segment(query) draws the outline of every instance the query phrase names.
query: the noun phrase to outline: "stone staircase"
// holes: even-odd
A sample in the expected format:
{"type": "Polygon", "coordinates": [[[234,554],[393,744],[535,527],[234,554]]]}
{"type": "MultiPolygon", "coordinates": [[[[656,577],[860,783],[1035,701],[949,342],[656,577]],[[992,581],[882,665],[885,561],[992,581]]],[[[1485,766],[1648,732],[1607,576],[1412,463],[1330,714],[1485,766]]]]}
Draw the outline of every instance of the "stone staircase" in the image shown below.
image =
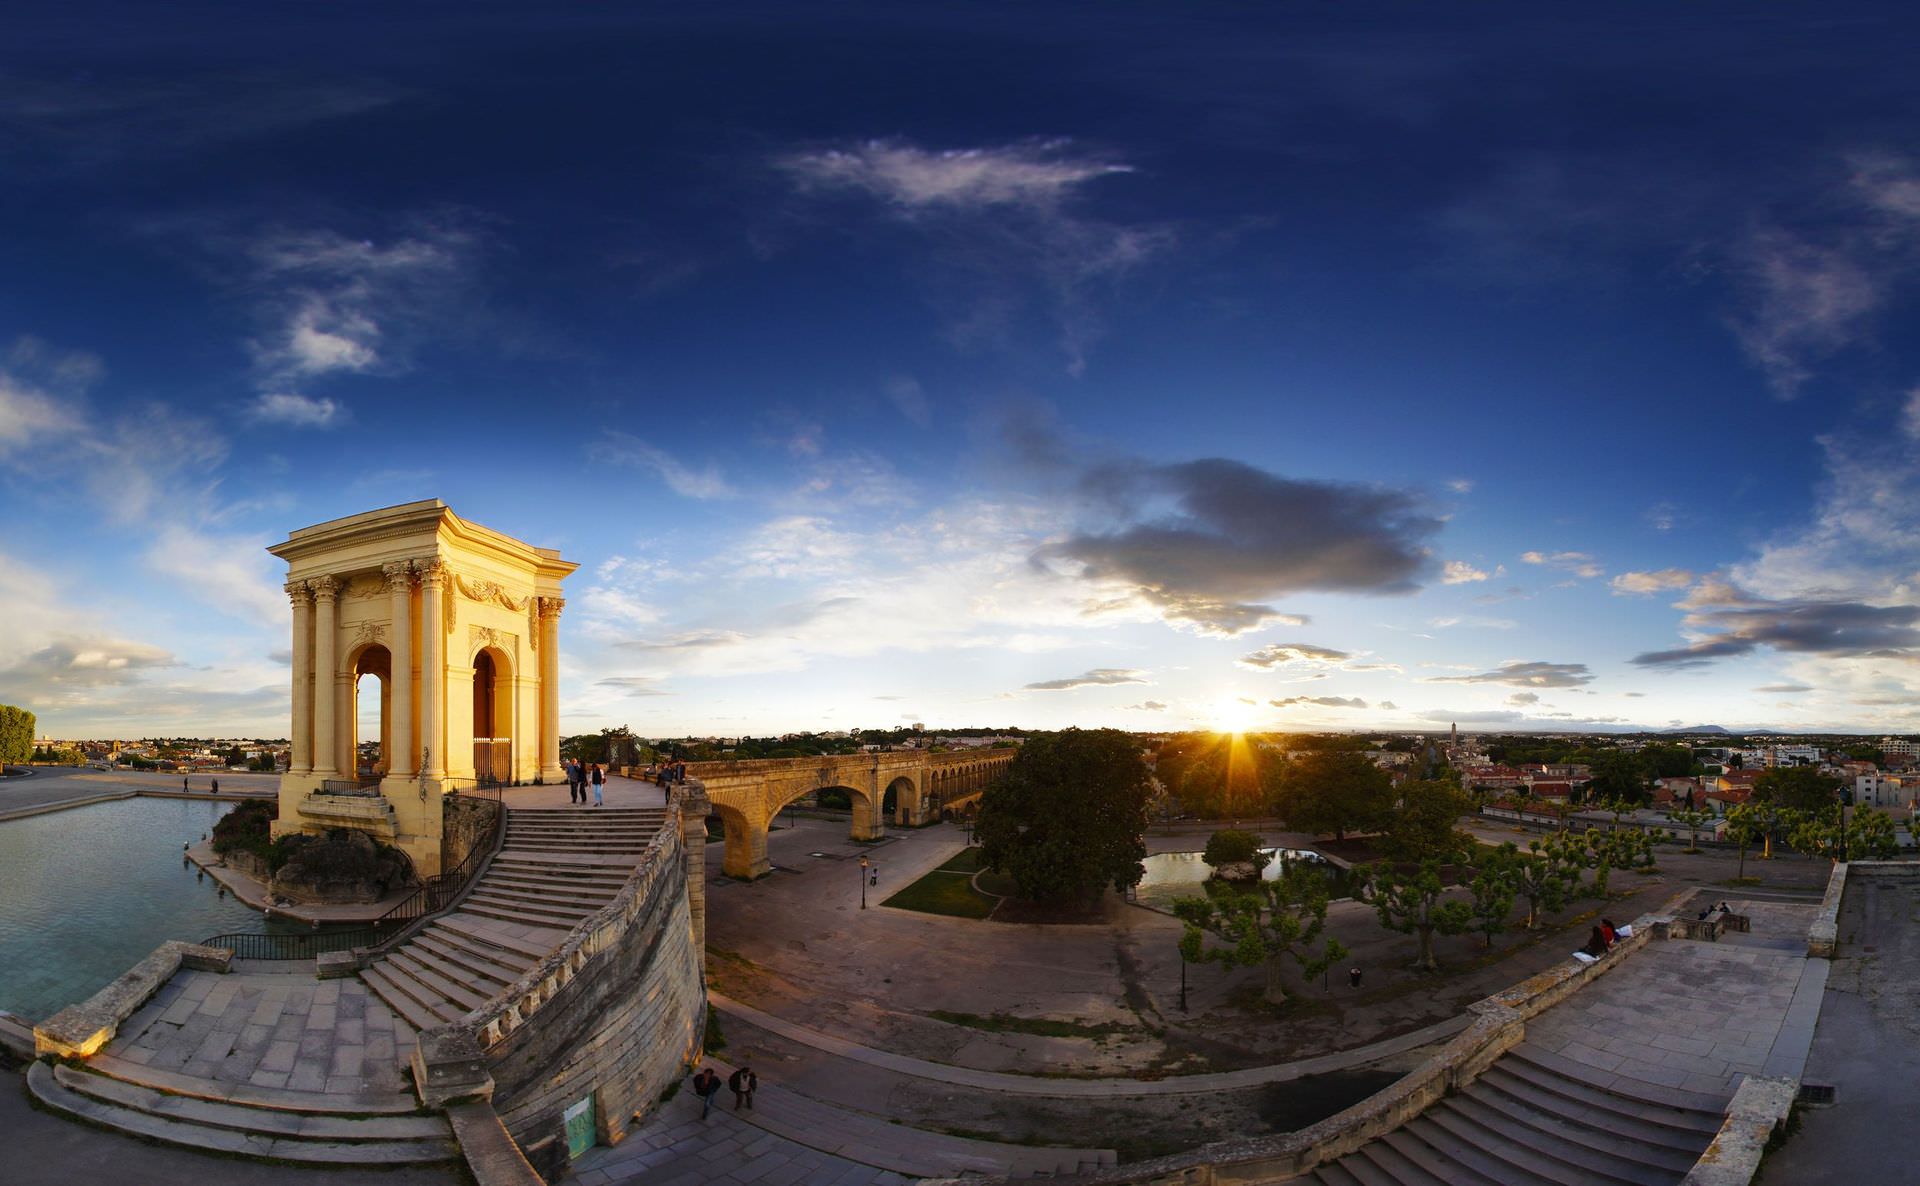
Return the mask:
{"type": "Polygon", "coordinates": [[[571,928],[612,901],[665,820],[665,808],[597,808],[577,806],[559,809],[508,809],[503,845],[484,874],[458,906],[364,969],[360,977],[394,1012],[418,1030],[454,1021],[512,984],[560,945],[571,928]]]}
{"type": "Polygon", "coordinates": [[[1417,1118],[1334,1163],[1318,1167],[1307,1179],[1330,1186],[1507,1186],[1615,1184],[1665,1186],[1682,1182],[1721,1127],[1727,1099],[1612,1075],[1524,1042],[1503,1056],[1464,1090],[1430,1107],[1417,1118]]]}
{"type": "Polygon", "coordinates": [[[141,1138],[192,1149],[305,1164],[366,1168],[450,1161],[460,1156],[445,1116],[419,1114],[410,1097],[341,1096],[230,1085],[162,1071],[98,1055],[85,1069],[36,1061],[27,1072],[28,1088],[40,1104],[76,1119],[141,1138]]]}

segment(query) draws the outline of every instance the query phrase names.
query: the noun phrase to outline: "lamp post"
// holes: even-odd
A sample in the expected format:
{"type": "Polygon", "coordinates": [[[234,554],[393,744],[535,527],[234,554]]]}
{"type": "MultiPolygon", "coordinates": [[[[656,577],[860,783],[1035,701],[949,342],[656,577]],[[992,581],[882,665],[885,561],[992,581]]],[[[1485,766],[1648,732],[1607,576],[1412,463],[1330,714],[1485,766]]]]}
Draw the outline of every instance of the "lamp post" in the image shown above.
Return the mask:
{"type": "Polygon", "coordinates": [[[871,861],[864,855],[859,858],[859,866],[861,897],[861,910],[867,909],[866,891],[868,883],[868,872],[871,861]]]}

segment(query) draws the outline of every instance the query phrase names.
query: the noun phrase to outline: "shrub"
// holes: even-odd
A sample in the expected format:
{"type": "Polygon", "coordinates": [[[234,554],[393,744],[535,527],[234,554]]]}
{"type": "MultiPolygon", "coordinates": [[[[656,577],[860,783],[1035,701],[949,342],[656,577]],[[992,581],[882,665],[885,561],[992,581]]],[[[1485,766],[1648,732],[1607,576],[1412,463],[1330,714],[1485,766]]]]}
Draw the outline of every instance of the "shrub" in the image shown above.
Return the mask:
{"type": "Polygon", "coordinates": [[[1210,867],[1215,869],[1227,864],[1254,862],[1260,849],[1261,839],[1257,834],[1242,829],[1225,829],[1212,833],[1203,852],[1203,861],[1210,867]]]}

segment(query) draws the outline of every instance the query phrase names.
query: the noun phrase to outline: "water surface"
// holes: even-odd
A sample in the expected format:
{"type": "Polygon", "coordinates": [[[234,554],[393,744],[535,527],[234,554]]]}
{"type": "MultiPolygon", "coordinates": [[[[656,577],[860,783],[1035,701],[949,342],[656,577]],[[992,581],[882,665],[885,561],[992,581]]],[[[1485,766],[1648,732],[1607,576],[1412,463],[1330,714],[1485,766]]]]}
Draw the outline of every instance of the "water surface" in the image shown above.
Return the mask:
{"type": "MultiPolygon", "coordinates": [[[[1204,896],[1203,882],[1212,874],[1199,852],[1169,852],[1150,855],[1144,859],[1146,873],[1136,891],[1140,901],[1167,908],[1177,897],[1204,896]]],[[[1324,872],[1332,883],[1331,892],[1335,898],[1346,894],[1344,871],[1329,862],[1320,854],[1311,850],[1272,849],[1260,851],[1265,863],[1262,868],[1262,880],[1278,880],[1290,862],[1300,861],[1324,872]]]]}
{"type": "Polygon", "coordinates": [[[230,896],[220,897],[214,882],[183,861],[182,844],[199,841],[234,804],[210,801],[131,798],[0,823],[0,1008],[37,1021],[94,993],[169,939],[196,941],[224,932],[266,929],[261,913],[230,896]]]}

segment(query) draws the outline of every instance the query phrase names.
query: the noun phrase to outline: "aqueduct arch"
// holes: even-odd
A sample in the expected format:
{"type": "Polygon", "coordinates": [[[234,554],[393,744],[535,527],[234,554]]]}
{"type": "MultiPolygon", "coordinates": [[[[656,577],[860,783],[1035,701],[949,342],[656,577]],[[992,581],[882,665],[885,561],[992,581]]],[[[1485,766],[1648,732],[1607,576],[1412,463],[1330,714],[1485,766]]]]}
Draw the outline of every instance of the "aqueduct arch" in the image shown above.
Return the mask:
{"type": "Polygon", "coordinates": [[[442,795],[490,779],[513,782],[559,781],[557,636],[561,582],[577,567],[552,550],[535,547],[462,519],[435,498],[301,528],[269,551],[289,564],[287,591],[293,606],[292,763],[282,779],[276,834],[349,826],[370,832],[406,851],[423,877],[441,872],[442,795]],[[381,759],[371,780],[356,774],[357,682],[365,673],[382,676],[381,759]]]}
{"type": "Polygon", "coordinates": [[[780,808],[810,793],[833,788],[847,789],[854,804],[849,836],[858,841],[882,837],[887,823],[880,810],[890,789],[895,797],[894,824],[914,827],[940,820],[953,802],[975,799],[1013,759],[1015,750],[1001,749],[939,753],[911,750],[806,758],[689,763],[688,776],[701,781],[726,830],[723,870],[730,876],[753,879],[772,871],[767,855],[767,830],[780,808]]]}

